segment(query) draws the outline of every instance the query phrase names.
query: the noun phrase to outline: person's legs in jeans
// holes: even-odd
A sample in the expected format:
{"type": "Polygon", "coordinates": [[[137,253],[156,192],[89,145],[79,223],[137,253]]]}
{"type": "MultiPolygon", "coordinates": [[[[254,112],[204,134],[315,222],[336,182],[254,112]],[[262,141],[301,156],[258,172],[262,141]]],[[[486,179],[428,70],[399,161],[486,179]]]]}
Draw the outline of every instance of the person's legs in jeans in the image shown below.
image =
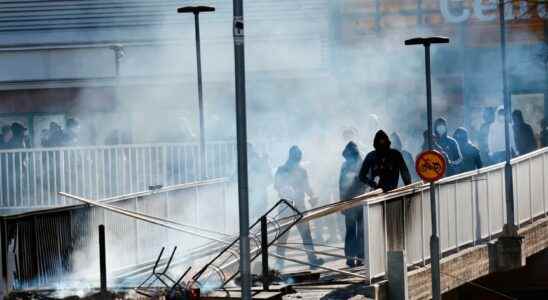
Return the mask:
{"type": "Polygon", "coordinates": [[[350,267],[354,267],[354,259],[352,258],[356,256],[355,248],[356,238],[356,219],[352,213],[349,210],[345,215],[346,232],[345,237],[345,241],[344,252],[347,260],[346,264],[350,267]]]}

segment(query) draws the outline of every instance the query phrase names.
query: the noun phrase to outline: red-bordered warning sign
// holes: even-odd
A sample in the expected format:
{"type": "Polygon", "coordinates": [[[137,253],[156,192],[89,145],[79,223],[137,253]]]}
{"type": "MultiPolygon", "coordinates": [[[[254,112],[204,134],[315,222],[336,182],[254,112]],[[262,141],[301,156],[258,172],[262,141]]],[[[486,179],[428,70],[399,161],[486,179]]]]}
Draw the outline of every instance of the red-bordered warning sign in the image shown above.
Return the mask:
{"type": "Polygon", "coordinates": [[[416,171],[420,178],[427,182],[433,182],[438,180],[442,178],[445,174],[447,167],[446,162],[442,154],[437,151],[433,150],[428,150],[430,151],[425,151],[418,155],[415,163],[416,171]]]}

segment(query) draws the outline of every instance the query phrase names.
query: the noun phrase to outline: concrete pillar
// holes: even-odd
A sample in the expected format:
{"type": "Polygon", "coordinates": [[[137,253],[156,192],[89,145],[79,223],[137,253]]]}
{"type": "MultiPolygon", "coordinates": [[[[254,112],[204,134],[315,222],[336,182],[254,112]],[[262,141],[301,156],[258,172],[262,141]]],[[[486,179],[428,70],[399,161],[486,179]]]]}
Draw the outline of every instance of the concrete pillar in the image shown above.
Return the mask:
{"type": "Polygon", "coordinates": [[[513,270],[525,266],[526,260],[524,253],[523,237],[517,236],[502,236],[497,240],[488,244],[490,272],[497,272],[513,270]]]}
{"type": "Polygon", "coordinates": [[[404,249],[399,251],[388,251],[387,256],[387,263],[388,292],[389,299],[394,300],[408,300],[408,294],[407,271],[406,255],[404,249]]]}

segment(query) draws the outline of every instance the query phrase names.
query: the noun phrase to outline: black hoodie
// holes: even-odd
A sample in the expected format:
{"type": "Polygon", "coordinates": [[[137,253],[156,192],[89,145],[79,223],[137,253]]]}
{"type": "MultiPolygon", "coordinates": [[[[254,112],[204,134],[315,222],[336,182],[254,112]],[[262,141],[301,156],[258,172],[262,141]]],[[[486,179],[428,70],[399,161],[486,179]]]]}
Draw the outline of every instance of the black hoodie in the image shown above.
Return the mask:
{"type": "Polygon", "coordinates": [[[375,150],[369,153],[366,157],[361,168],[359,177],[361,181],[369,185],[373,188],[380,188],[385,192],[392,190],[397,188],[400,174],[405,185],[411,184],[411,177],[408,169],[405,163],[401,153],[397,150],[390,148],[390,139],[384,131],[380,130],[375,134],[374,143],[375,150]],[[384,139],[384,143],[380,142],[384,139]]]}

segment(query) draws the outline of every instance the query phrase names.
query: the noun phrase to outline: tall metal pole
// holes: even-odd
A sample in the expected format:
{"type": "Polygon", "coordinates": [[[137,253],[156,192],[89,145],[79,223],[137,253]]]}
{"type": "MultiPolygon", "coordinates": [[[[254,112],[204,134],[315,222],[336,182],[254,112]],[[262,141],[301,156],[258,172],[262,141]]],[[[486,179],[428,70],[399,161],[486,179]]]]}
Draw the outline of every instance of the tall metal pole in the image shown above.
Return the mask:
{"type": "Polygon", "coordinates": [[[248,194],[247,143],[246,120],[246,100],[245,77],[244,35],[243,4],[243,0],[233,0],[233,29],[235,68],[236,113],[238,172],[239,215],[240,235],[240,264],[242,299],[247,300],[251,300],[250,252],[249,235],[249,217],[248,194]]]}
{"type": "Polygon", "coordinates": [[[206,179],[206,154],[205,135],[203,95],[203,86],[201,64],[201,49],[199,19],[199,14],[202,12],[211,12],[215,11],[215,7],[205,6],[187,6],[176,9],[178,13],[193,13],[195,22],[195,30],[197,70],[198,97],[199,111],[200,142],[200,179],[206,179]]]}
{"type": "Polygon", "coordinates": [[[510,136],[511,108],[511,98],[508,89],[507,67],[506,54],[506,38],[505,17],[504,0],[499,0],[499,16],[500,28],[501,50],[502,77],[503,99],[503,105],[505,113],[505,123],[504,127],[505,133],[505,186],[506,210],[506,223],[504,227],[504,234],[508,236],[517,236],[517,228],[515,224],[514,209],[513,184],[513,179],[512,168],[510,162],[512,155],[510,136]]]}
{"type": "MultiPolygon", "coordinates": [[[[432,232],[430,240],[431,269],[432,291],[432,300],[441,300],[440,260],[440,244],[438,235],[437,210],[438,212],[435,189],[435,183],[431,181],[430,186],[431,220],[432,232]]],[[[428,129],[427,133],[428,149],[433,151],[433,146],[432,109],[431,75],[430,50],[430,45],[440,43],[448,43],[450,39],[443,37],[430,37],[428,38],[414,38],[405,41],[405,45],[423,45],[425,50],[425,67],[426,83],[427,105],[427,123],[428,129]]]]}
{"type": "Polygon", "coordinates": [[[199,11],[194,12],[195,22],[195,30],[196,48],[197,70],[198,92],[199,115],[200,137],[200,154],[201,178],[205,180],[206,174],[206,160],[205,137],[204,112],[203,99],[203,84],[202,80],[201,59],[200,29],[199,24],[199,11]]]}
{"type": "MultiPolygon", "coordinates": [[[[432,292],[432,300],[441,300],[440,260],[440,247],[438,234],[437,215],[437,205],[435,187],[435,183],[431,181],[430,186],[431,219],[432,233],[430,240],[431,268],[432,292]]],[[[430,49],[430,44],[424,44],[425,50],[425,63],[426,81],[427,103],[428,142],[428,149],[433,150],[432,106],[431,85],[430,49]]]]}

